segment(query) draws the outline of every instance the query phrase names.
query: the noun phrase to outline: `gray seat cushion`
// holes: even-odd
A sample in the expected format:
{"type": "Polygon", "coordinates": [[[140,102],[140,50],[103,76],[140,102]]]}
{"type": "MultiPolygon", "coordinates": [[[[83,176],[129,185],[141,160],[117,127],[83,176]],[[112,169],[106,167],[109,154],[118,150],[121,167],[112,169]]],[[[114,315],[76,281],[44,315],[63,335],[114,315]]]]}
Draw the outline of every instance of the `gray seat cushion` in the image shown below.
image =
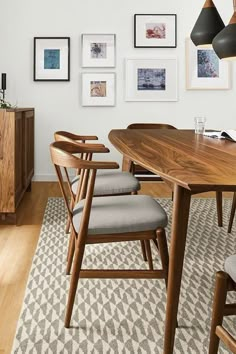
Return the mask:
{"type": "Polygon", "coordinates": [[[226,259],[225,264],[225,270],[234,281],[236,282],[236,254],[231,256],[230,256],[226,259]]]}
{"type": "MultiPolygon", "coordinates": [[[[97,175],[94,189],[94,195],[96,196],[109,195],[126,194],[140,190],[140,184],[138,180],[129,172],[114,171],[110,172],[105,172],[97,175]]],[[[76,176],[72,181],[72,190],[75,195],[78,187],[79,180],[79,176],[76,176]]]]}
{"type": "MultiPolygon", "coordinates": [[[[165,227],[168,221],[166,213],[159,203],[149,196],[141,195],[130,195],[126,196],[117,196],[97,197],[93,199],[89,223],[88,234],[107,234],[122,233],[155,230],[159,227],[165,227]]],[[[75,206],[74,211],[73,222],[76,230],[78,231],[80,223],[84,200],[82,200],[75,206]]]]}

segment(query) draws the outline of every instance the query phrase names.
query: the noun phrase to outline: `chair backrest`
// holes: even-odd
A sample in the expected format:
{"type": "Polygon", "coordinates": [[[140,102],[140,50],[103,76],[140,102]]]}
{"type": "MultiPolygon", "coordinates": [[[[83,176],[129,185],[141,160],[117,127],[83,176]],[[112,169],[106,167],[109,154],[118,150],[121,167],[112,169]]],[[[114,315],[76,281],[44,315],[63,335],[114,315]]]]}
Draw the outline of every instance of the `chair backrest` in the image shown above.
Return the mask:
{"type": "Polygon", "coordinates": [[[74,198],[70,183],[68,184],[69,194],[67,193],[66,186],[63,179],[63,173],[64,169],[71,168],[80,169],[81,173],[77,192],[74,201],[77,202],[85,198],[82,220],[80,230],[83,235],[88,223],[94,188],[96,173],[98,169],[116,169],[120,166],[115,162],[92,161],[89,159],[82,158],[74,155],[75,154],[80,154],[80,156],[85,156],[94,152],[99,152],[101,153],[110,151],[104,147],[98,147],[96,151],[82,144],[78,145],[73,143],[62,141],[58,141],[51,144],[50,147],[51,158],[55,168],[59,184],[65,203],[68,213],[69,219],[73,229],[74,234],[76,235],[76,231],[73,222],[73,207],[74,203],[70,203],[70,198],[74,198]]]}
{"type": "Polygon", "coordinates": [[[126,128],[129,129],[177,129],[177,128],[171,125],[162,123],[132,123],[126,128]]]}
{"type": "MultiPolygon", "coordinates": [[[[70,142],[76,144],[78,144],[78,146],[82,146],[79,144],[85,144],[87,140],[96,140],[98,139],[97,136],[88,136],[78,135],[65,131],[57,131],[54,133],[54,137],[55,141],[61,141],[70,142]]],[[[80,157],[83,159],[85,156],[85,159],[92,159],[92,153],[84,155],[83,157],[83,153],[81,153],[80,157]]],[[[66,168],[64,168],[65,175],[68,183],[69,184],[71,183],[70,178],[68,172],[66,168]]],[[[104,147],[104,145],[102,144],[89,144],[90,149],[91,148],[104,147]]],[[[81,171],[80,170],[76,170],[76,175],[80,175],[81,171]]]]}
{"type": "Polygon", "coordinates": [[[62,141],[77,142],[79,141],[85,143],[85,141],[90,140],[98,140],[98,137],[96,136],[91,136],[85,135],[87,136],[82,135],[78,135],[65,131],[58,131],[54,133],[54,137],[55,141],[62,141]]]}

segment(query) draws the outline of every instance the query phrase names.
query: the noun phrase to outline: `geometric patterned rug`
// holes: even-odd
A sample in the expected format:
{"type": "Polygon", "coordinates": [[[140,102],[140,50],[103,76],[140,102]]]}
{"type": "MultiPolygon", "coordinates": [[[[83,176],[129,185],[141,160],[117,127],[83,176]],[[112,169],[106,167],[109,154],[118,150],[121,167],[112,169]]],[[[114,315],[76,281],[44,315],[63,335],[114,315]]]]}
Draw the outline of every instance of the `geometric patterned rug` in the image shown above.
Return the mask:
{"type": "MultiPolygon", "coordinates": [[[[163,352],[163,340],[166,298],[165,284],[163,280],[95,279],[80,279],[77,291],[70,329],[64,329],[64,316],[70,277],[65,275],[66,258],[68,237],[65,233],[66,215],[63,198],[49,198],[46,209],[38,245],[30,274],[13,347],[12,353],[113,353],[143,353],[158,354],[163,352]]],[[[176,332],[174,353],[199,354],[207,353],[215,272],[223,268],[224,260],[227,256],[236,252],[236,234],[235,223],[231,234],[227,234],[227,229],[231,204],[231,199],[224,199],[224,228],[217,227],[216,204],[215,199],[192,199],[180,300],[178,316],[179,327],[176,332]]],[[[139,242],[96,245],[87,245],[83,266],[87,268],[98,267],[113,268],[135,268],[139,269],[148,267],[142,258],[139,242]]],[[[169,216],[168,239],[170,235],[172,204],[170,199],[160,199],[159,201],[169,216]]],[[[226,325],[232,333],[236,334],[236,318],[232,317],[226,320],[226,325]]],[[[154,248],[153,255],[157,267],[160,261],[154,248]]],[[[219,353],[230,353],[221,343],[219,353]]],[[[235,300],[235,292],[229,295],[235,300]]]]}

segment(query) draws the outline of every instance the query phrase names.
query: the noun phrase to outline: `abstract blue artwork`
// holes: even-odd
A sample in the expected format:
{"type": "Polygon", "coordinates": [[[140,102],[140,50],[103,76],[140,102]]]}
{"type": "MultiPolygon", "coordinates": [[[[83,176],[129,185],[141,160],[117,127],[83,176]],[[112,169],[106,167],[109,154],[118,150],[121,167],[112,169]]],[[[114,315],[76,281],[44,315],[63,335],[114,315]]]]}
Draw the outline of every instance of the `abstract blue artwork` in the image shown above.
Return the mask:
{"type": "Polygon", "coordinates": [[[209,49],[207,50],[197,50],[198,76],[200,78],[218,78],[219,76],[219,59],[214,51],[214,50],[209,49]]]}
{"type": "Polygon", "coordinates": [[[44,69],[60,69],[60,49],[44,49],[44,69]]]}

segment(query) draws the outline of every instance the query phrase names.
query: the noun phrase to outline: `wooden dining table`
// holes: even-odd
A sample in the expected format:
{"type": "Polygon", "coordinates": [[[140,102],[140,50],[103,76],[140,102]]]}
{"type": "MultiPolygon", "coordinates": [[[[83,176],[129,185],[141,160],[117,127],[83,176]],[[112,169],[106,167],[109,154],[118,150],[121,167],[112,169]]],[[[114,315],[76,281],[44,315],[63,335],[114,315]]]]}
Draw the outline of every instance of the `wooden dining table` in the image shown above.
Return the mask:
{"type": "Polygon", "coordinates": [[[236,191],[236,143],[223,139],[215,139],[195,134],[194,131],[186,130],[136,130],[123,129],[119,130],[112,130],[109,134],[109,138],[111,142],[119,152],[123,154],[127,160],[134,161],[152,172],[161,176],[164,180],[173,185],[174,191],[173,212],[171,230],[169,273],[168,284],[163,354],[168,354],[173,353],[179,300],[186,241],[191,197],[194,194],[210,191],[236,191]]]}

